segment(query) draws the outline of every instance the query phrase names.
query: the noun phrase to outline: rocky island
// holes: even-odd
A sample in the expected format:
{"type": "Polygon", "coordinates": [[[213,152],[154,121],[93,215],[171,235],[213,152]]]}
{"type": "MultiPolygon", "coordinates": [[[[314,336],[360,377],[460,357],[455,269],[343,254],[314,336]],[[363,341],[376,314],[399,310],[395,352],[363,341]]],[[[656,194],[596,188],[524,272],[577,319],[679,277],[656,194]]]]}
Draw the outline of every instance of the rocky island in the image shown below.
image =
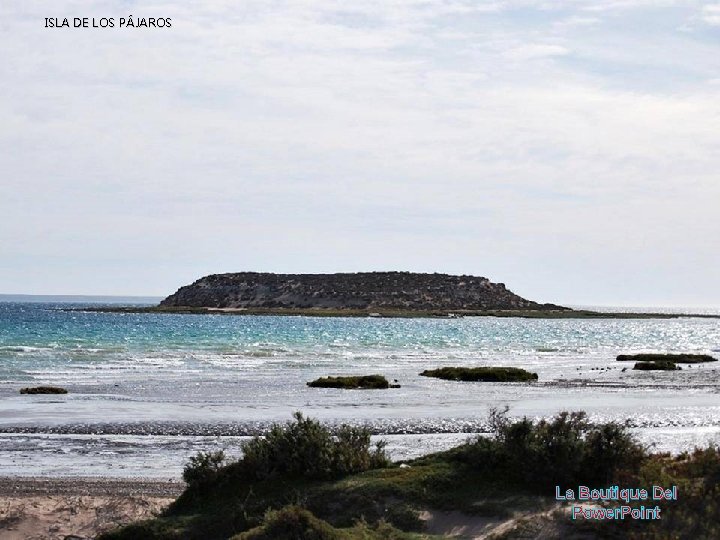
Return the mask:
{"type": "Polygon", "coordinates": [[[505,284],[493,282],[485,277],[436,273],[418,273],[398,271],[323,274],[282,274],[259,272],[247,272],[214,274],[203,277],[188,285],[182,287],[155,306],[84,306],[80,308],[58,308],[62,310],[137,313],[172,313],[246,315],[287,315],[377,317],[451,317],[474,316],[513,317],[551,319],[579,318],[598,319],[663,319],[685,317],[720,318],[720,315],[710,314],[591,311],[586,309],[573,309],[550,303],[541,303],[524,298],[507,289],[505,284]]]}
{"type": "Polygon", "coordinates": [[[356,310],[370,314],[396,311],[423,312],[443,311],[448,312],[466,312],[500,310],[548,310],[565,311],[569,308],[550,304],[540,304],[517,295],[507,289],[503,283],[494,283],[484,277],[402,272],[382,272],[315,274],[284,274],[244,272],[208,275],[182,288],[159,303],[161,308],[188,308],[295,310],[356,310]]]}

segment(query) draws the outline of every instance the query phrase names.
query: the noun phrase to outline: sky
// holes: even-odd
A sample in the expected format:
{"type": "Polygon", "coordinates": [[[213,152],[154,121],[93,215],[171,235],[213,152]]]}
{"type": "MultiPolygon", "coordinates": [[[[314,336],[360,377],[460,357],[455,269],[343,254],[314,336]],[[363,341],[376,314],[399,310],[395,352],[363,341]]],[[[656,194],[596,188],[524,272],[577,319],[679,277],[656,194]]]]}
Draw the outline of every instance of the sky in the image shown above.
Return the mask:
{"type": "Polygon", "coordinates": [[[720,2],[631,0],[497,0],[229,1],[27,0],[0,5],[0,293],[166,295],[206,274],[236,271],[308,272],[397,270],[482,275],[536,301],[589,305],[720,306],[720,2]],[[45,17],[114,17],[115,28],[45,28],[45,17]],[[118,28],[119,18],[171,17],[172,28],[118,28]]]}

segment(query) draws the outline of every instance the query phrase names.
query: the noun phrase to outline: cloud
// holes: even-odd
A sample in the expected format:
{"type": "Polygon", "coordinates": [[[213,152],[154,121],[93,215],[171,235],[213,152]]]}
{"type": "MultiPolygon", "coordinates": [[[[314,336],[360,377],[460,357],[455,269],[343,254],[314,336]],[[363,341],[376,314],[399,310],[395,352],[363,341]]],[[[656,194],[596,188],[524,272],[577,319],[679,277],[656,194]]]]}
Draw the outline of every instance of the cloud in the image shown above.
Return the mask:
{"type": "Polygon", "coordinates": [[[646,8],[661,8],[681,4],[681,0],[590,0],[579,0],[575,2],[581,9],[586,11],[601,12],[646,8]]]}
{"type": "Polygon", "coordinates": [[[580,16],[574,15],[558,21],[556,24],[559,28],[566,27],[581,27],[592,26],[601,23],[602,19],[598,17],[580,16]]]}
{"type": "Polygon", "coordinates": [[[709,4],[702,7],[701,13],[701,17],[704,22],[712,26],[720,26],[720,2],[715,4],[709,4]]]}
{"type": "Polygon", "coordinates": [[[507,57],[514,60],[531,60],[541,58],[564,56],[571,52],[566,48],[560,45],[544,44],[528,44],[510,49],[506,53],[507,57]]]}
{"type": "Polygon", "coordinates": [[[380,1],[350,4],[340,1],[175,3],[160,0],[141,6],[107,0],[100,2],[30,2],[3,5],[0,76],[9,83],[0,88],[0,209],[2,213],[0,278],[9,292],[105,292],[162,294],[204,273],[238,269],[321,271],[392,268],[489,274],[532,296],[551,301],[617,302],[632,294],[651,303],[695,301],[698,289],[720,291],[716,271],[719,256],[707,240],[720,232],[715,205],[720,195],[717,120],[720,116],[716,70],[717,44],[707,36],[675,32],[676,23],[695,19],[698,7],[636,2],[575,3],[380,1]],[[44,30],[43,16],[68,13],[114,16],[172,16],[170,32],[44,30]],[[623,288],[624,277],[646,273],[651,264],[655,283],[683,283],[672,296],[636,280],[623,288]],[[605,276],[619,288],[594,291],[587,283],[605,276]],[[608,8],[588,21],[588,5],[608,8]],[[31,270],[39,266],[56,268],[52,276],[31,270]],[[694,268],[685,270],[678,253],[694,268]]]}

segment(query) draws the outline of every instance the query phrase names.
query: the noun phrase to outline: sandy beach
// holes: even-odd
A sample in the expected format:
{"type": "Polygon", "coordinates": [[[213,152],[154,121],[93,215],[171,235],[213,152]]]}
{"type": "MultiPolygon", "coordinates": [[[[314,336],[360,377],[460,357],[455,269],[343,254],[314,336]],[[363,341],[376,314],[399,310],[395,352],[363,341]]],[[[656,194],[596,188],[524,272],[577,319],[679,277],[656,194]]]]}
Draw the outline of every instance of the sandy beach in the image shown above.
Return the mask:
{"type": "Polygon", "coordinates": [[[177,482],[91,478],[22,478],[0,477],[0,540],[74,540],[94,538],[98,533],[127,523],[152,517],[161,511],[182,491],[184,484],[177,482]]]}

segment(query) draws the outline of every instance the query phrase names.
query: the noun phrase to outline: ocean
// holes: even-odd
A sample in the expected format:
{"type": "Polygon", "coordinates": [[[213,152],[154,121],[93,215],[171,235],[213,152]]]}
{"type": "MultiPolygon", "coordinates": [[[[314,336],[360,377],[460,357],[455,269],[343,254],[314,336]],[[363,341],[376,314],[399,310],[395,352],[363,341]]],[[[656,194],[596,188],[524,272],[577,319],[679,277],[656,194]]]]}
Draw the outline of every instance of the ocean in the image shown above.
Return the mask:
{"type": "Polygon", "coordinates": [[[401,459],[447,448],[486,430],[488,410],[508,406],[510,416],[548,417],[562,410],[585,410],[593,421],[625,421],[644,443],[659,451],[679,452],[720,439],[720,366],[714,363],[692,366],[676,372],[637,372],[629,364],[615,361],[616,354],[640,352],[697,352],[720,356],[720,318],[557,320],[474,317],[454,319],[408,319],[106,313],[79,310],[84,303],[0,301],[0,476],[93,476],[177,478],[187,458],[202,449],[223,448],[231,455],[239,455],[239,442],[298,411],[332,424],[349,423],[369,426],[377,438],[386,439],[392,456],[401,459]],[[459,383],[418,376],[425,369],[446,366],[494,366],[518,366],[539,374],[535,383],[459,383]],[[348,390],[308,388],[306,382],[321,376],[373,373],[396,379],[401,388],[385,390],[348,390]],[[20,387],[52,384],[69,389],[68,395],[20,396],[20,387]]]}

